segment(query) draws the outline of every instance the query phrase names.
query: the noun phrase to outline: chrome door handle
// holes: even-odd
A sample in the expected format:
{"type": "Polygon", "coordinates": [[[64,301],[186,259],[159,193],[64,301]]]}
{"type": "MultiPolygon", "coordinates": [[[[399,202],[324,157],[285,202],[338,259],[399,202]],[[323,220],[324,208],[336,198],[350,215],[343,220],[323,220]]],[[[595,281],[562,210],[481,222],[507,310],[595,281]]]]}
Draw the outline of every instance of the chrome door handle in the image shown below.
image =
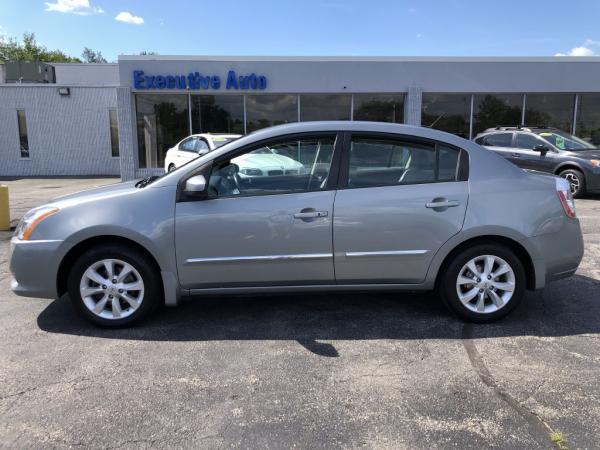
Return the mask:
{"type": "Polygon", "coordinates": [[[448,201],[441,201],[429,202],[425,204],[426,208],[441,208],[456,207],[460,205],[459,201],[450,200],[448,201]]]}
{"type": "Polygon", "coordinates": [[[512,153],[511,156],[516,158],[520,158],[522,156],[518,153],[512,153]]]}
{"type": "Polygon", "coordinates": [[[294,214],[294,218],[301,219],[314,218],[327,217],[329,212],[325,211],[308,211],[306,212],[302,212],[296,213],[294,214]]]}

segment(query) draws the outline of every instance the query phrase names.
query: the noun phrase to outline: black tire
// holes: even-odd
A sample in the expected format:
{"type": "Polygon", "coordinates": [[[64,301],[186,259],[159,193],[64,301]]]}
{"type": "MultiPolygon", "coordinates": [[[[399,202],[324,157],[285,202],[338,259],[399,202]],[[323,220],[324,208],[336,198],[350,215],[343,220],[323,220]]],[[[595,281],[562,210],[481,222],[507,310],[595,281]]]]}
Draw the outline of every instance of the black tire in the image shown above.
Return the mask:
{"type": "Polygon", "coordinates": [[[110,244],[103,244],[89,249],[77,258],[69,273],[67,283],[69,296],[76,310],[87,320],[97,325],[114,328],[127,326],[139,321],[155,310],[164,300],[161,278],[155,265],[145,254],[135,248],[124,245],[110,244]],[[144,284],[144,293],[139,306],[128,317],[106,319],[95,314],[86,307],[80,292],[80,284],[85,271],[94,264],[105,259],[116,259],[130,264],[140,275],[144,284]]]}
{"type": "MultiPolygon", "coordinates": [[[[477,323],[487,323],[496,321],[506,316],[518,306],[523,298],[526,286],[526,279],[524,267],[521,261],[508,247],[491,242],[478,244],[462,251],[453,257],[443,270],[438,288],[439,294],[448,308],[465,321],[477,323]],[[457,282],[459,274],[465,265],[474,258],[483,255],[490,255],[498,257],[505,261],[511,268],[514,274],[514,289],[512,297],[501,307],[495,311],[483,313],[473,311],[462,303],[457,292],[457,282]]],[[[486,302],[491,303],[488,297],[486,302]]]]}
{"type": "Polygon", "coordinates": [[[585,178],[584,174],[580,171],[575,169],[568,169],[560,172],[559,176],[568,180],[571,187],[571,191],[574,198],[580,198],[584,196],[586,191],[586,187],[585,178]],[[577,180],[578,187],[574,188],[572,181],[577,180]]]}
{"type": "Polygon", "coordinates": [[[168,167],[168,172],[171,172],[176,169],[176,167],[172,162],[168,167]]]}

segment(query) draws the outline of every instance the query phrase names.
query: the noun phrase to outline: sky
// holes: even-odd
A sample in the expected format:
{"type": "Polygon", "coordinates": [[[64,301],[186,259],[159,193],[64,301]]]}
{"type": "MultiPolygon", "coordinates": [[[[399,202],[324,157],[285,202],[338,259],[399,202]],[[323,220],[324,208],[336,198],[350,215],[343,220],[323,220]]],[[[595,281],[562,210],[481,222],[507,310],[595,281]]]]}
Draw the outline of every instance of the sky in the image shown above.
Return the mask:
{"type": "Polygon", "coordinates": [[[220,0],[0,0],[0,36],[20,38],[24,32],[35,32],[38,42],[50,49],[59,49],[72,56],[80,56],[84,46],[99,51],[110,61],[116,61],[119,54],[139,54],[141,50],[166,55],[364,56],[549,56],[558,55],[591,56],[600,55],[600,0],[522,0],[518,1],[458,0],[220,0]]]}

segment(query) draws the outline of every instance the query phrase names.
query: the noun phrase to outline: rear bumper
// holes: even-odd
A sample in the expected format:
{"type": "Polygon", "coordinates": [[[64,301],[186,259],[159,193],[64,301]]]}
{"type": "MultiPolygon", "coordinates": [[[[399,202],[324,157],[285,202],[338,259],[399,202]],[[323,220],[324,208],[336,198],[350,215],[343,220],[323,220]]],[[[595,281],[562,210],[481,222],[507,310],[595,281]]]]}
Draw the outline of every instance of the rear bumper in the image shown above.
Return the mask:
{"type": "Polygon", "coordinates": [[[46,298],[57,298],[56,282],[58,269],[61,258],[60,248],[63,241],[57,240],[29,241],[21,241],[12,237],[10,248],[9,259],[10,263],[9,268],[12,275],[11,290],[16,294],[20,296],[46,298]]]}
{"type": "Polygon", "coordinates": [[[571,276],[575,273],[582,259],[584,251],[583,237],[581,231],[580,225],[578,220],[570,219],[565,217],[564,224],[560,231],[553,233],[536,236],[529,238],[529,241],[535,248],[537,255],[533,262],[535,270],[536,279],[535,288],[540,289],[544,288],[546,283],[571,276]]]}

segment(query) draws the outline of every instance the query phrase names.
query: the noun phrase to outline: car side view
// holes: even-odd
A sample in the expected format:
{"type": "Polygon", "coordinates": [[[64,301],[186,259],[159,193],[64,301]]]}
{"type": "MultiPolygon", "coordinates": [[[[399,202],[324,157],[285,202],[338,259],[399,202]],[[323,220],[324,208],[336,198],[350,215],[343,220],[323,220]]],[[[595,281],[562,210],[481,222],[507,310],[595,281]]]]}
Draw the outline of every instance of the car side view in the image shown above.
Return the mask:
{"type": "Polygon", "coordinates": [[[216,134],[207,133],[203,134],[198,134],[187,137],[168,150],[165,156],[165,171],[172,171],[184,164],[205,154],[227,143],[240,137],[240,135],[232,134],[216,134]]]}
{"type": "Polygon", "coordinates": [[[564,132],[555,128],[543,127],[494,127],[486,130],[475,138],[475,142],[499,154],[523,169],[540,171],[557,175],[569,181],[572,193],[575,198],[581,197],[588,193],[600,192],[600,150],[593,145],[577,137],[564,132]]]}
{"type": "Polygon", "coordinates": [[[347,121],[343,122],[306,122],[268,128],[237,139],[161,177],[121,183],[63,197],[28,212],[20,222],[11,241],[10,266],[13,292],[21,296],[55,298],[68,293],[75,308],[87,319],[102,326],[125,326],[142,319],[160,305],[175,306],[184,298],[200,295],[329,291],[437,291],[447,306],[465,320],[487,323],[505,316],[519,305],[526,290],[543,289],[548,282],[573,275],[583,256],[583,240],[569,186],[565,179],[523,171],[473,142],[432,129],[385,123],[347,121]],[[253,155],[273,154],[273,149],[300,164],[304,169],[261,176],[243,176],[238,163],[253,155]]]}

